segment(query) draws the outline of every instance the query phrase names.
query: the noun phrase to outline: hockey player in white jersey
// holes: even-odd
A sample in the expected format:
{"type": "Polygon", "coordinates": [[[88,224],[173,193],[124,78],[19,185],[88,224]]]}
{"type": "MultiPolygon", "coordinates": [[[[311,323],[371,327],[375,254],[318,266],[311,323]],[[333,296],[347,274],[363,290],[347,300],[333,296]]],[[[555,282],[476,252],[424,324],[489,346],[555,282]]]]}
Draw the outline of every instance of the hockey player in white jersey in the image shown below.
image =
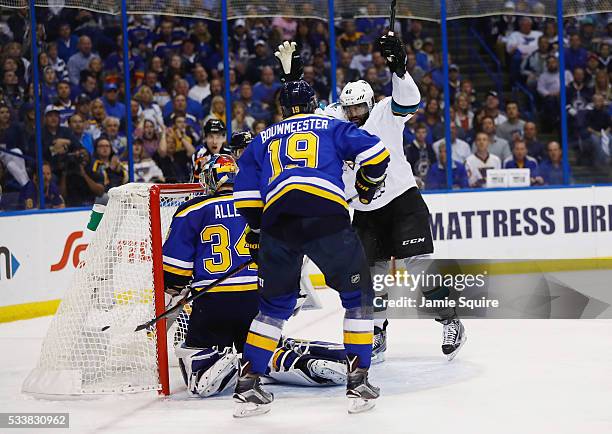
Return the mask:
{"type": "MultiPolygon", "coordinates": [[[[403,132],[405,124],[417,111],[420,101],[420,93],[418,87],[406,69],[406,53],[404,45],[397,36],[384,35],[379,40],[383,55],[392,73],[392,95],[376,103],[372,87],[364,80],[348,83],[343,89],[338,101],[319,111],[332,117],[350,121],[381,139],[390,152],[390,160],[385,181],[375,197],[368,205],[355,200],[350,205],[355,209],[353,224],[363,244],[373,274],[387,274],[391,257],[404,260],[408,271],[417,274],[427,268],[429,273],[436,272],[430,268],[436,264],[430,259],[433,250],[433,241],[429,223],[429,211],[417,187],[411,168],[403,152],[403,132]]],[[[449,360],[453,359],[466,339],[464,328],[457,316],[454,308],[439,311],[437,321],[443,323],[443,335],[442,350],[449,360]]],[[[301,61],[295,50],[295,44],[285,41],[275,54],[279,59],[287,80],[294,79],[301,74],[301,61]]],[[[388,322],[381,312],[375,322],[373,353],[373,363],[383,362],[386,349],[386,329],[388,322]]],[[[347,197],[355,197],[354,180],[359,167],[346,164],[343,177],[347,197]]],[[[443,287],[428,288],[422,287],[423,296],[430,299],[442,299],[448,295],[450,289],[443,287]]]]}

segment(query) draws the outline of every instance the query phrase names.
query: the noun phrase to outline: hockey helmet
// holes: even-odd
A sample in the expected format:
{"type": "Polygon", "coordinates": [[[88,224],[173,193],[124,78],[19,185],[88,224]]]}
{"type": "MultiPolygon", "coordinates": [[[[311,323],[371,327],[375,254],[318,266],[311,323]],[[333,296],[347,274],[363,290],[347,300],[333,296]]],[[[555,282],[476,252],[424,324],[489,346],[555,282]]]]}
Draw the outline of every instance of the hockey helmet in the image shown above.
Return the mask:
{"type": "Polygon", "coordinates": [[[238,167],[236,161],[233,156],[224,154],[215,154],[210,157],[210,159],[202,171],[200,178],[200,183],[205,189],[208,194],[213,194],[223,185],[229,184],[233,185],[238,171],[238,167]]]}
{"type": "Polygon", "coordinates": [[[226,135],[226,127],[224,123],[220,119],[210,118],[204,126],[204,135],[207,136],[210,134],[217,134],[226,135]]]}
{"type": "Polygon", "coordinates": [[[298,80],[285,83],[283,85],[280,92],[280,103],[284,118],[286,118],[298,114],[313,113],[317,107],[317,98],[314,90],[305,80],[298,80]]]}
{"type": "Polygon", "coordinates": [[[248,145],[253,139],[253,136],[250,131],[242,131],[233,133],[231,139],[229,147],[232,153],[237,160],[240,157],[248,145]]]}
{"type": "Polygon", "coordinates": [[[350,82],[345,85],[339,97],[339,100],[344,110],[347,117],[350,121],[359,125],[360,127],[366,121],[374,105],[374,92],[370,84],[363,80],[358,80],[360,81],[350,82]]]}

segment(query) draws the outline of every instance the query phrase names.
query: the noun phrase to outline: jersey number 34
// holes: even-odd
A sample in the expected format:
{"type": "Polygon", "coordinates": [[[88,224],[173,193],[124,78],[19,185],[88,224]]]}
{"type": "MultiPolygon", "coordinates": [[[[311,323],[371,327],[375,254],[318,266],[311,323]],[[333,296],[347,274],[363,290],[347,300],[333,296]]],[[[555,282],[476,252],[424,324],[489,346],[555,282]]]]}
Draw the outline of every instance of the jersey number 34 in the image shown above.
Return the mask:
{"type": "Polygon", "coordinates": [[[268,146],[269,155],[272,171],[272,175],[268,181],[271,182],[285,169],[289,169],[295,167],[305,167],[316,168],[318,164],[319,136],[313,132],[296,132],[284,139],[279,138],[271,141],[268,146]]]}
{"type": "MultiPolygon", "coordinates": [[[[237,241],[231,247],[231,241],[230,230],[222,224],[207,225],[201,233],[201,239],[203,243],[210,243],[212,256],[203,260],[203,267],[210,273],[225,273],[232,265],[232,247],[239,257],[250,257],[249,249],[246,246],[246,226],[237,241]]],[[[248,269],[255,269],[255,265],[251,265],[248,269]]]]}

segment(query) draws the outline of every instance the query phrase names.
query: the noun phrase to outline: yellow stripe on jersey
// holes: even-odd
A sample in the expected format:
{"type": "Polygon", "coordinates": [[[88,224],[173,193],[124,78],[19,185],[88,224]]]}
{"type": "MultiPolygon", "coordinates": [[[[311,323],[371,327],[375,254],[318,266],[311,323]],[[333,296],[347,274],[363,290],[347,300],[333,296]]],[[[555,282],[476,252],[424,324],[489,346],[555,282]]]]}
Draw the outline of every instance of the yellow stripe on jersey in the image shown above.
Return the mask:
{"type": "Polygon", "coordinates": [[[253,346],[272,352],[277,348],[277,341],[267,337],[261,336],[251,332],[249,332],[247,336],[246,343],[253,346]]]}
{"type": "Polygon", "coordinates": [[[175,217],[183,217],[191,212],[201,208],[210,203],[214,203],[223,201],[232,200],[232,196],[227,195],[227,196],[216,197],[205,199],[184,209],[177,213],[175,217]]]}
{"type": "Polygon", "coordinates": [[[272,360],[272,366],[277,369],[280,369],[280,366],[277,362],[280,356],[285,353],[285,350],[283,349],[278,349],[278,351],[275,351],[275,353],[272,360]]]}
{"type": "Polygon", "coordinates": [[[312,185],[302,184],[290,184],[284,187],[269,200],[264,207],[264,211],[276,201],[281,198],[285,194],[294,190],[298,190],[315,195],[316,196],[324,198],[337,203],[341,205],[348,210],[348,204],[344,198],[336,194],[323,189],[312,185]]]}
{"type": "MultiPolygon", "coordinates": [[[[214,287],[207,292],[213,293],[214,292],[240,292],[257,290],[258,288],[257,283],[246,283],[242,284],[239,284],[222,286],[218,286],[214,287]]],[[[200,287],[198,288],[193,288],[194,290],[199,291],[205,287],[200,287]]]]}
{"type": "Polygon", "coordinates": [[[371,332],[360,333],[344,331],[344,344],[372,344],[373,340],[373,333],[371,332]]]}
{"type": "Polygon", "coordinates": [[[256,207],[259,208],[264,207],[264,205],[263,200],[249,199],[235,199],[235,207],[238,208],[256,207]]]}
{"type": "Polygon", "coordinates": [[[390,156],[389,150],[385,149],[383,151],[377,154],[371,158],[365,161],[360,163],[361,166],[368,165],[372,165],[377,164],[381,162],[386,158],[390,156]]]}
{"type": "Polygon", "coordinates": [[[183,269],[166,264],[163,264],[163,270],[173,274],[184,276],[190,276],[194,273],[192,269],[183,269]]]}

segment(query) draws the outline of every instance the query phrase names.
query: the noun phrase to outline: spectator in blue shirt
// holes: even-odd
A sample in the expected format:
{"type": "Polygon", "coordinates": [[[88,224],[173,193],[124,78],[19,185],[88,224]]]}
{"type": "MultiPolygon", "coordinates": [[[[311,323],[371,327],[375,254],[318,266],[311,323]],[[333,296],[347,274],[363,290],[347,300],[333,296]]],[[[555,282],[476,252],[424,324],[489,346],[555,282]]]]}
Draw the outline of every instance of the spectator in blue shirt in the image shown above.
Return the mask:
{"type": "Polygon", "coordinates": [[[538,169],[538,174],[542,179],[544,185],[563,185],[563,179],[562,149],[559,143],[555,141],[548,142],[547,149],[548,159],[542,161],[538,169]]]}
{"type": "Polygon", "coordinates": [[[174,110],[173,101],[178,95],[184,96],[186,100],[186,113],[194,117],[198,122],[204,118],[204,114],[201,102],[196,101],[188,96],[189,92],[189,85],[186,79],[180,79],[175,82],[174,87],[173,99],[163,106],[163,114],[164,118],[168,118],[174,110]]]}
{"type": "MultiPolygon", "coordinates": [[[[45,198],[45,208],[50,209],[65,208],[65,203],[58,186],[52,179],[52,172],[50,163],[45,161],[42,168],[45,198]]],[[[38,189],[37,174],[34,175],[34,180],[27,183],[20,192],[19,197],[19,201],[21,209],[28,209],[39,208],[40,206],[38,199],[38,189]]]]}
{"type": "Polygon", "coordinates": [[[252,92],[253,94],[253,100],[261,102],[264,106],[264,108],[268,108],[274,105],[276,93],[281,86],[279,82],[275,82],[274,70],[269,66],[263,66],[261,74],[261,80],[253,86],[252,92]]]}
{"type": "Polygon", "coordinates": [[[504,160],[503,167],[505,169],[525,168],[530,170],[531,185],[542,184],[543,182],[542,178],[538,174],[538,165],[537,160],[533,157],[529,156],[526,143],[523,139],[515,140],[512,150],[512,155],[504,160]]]}
{"type": "Polygon", "coordinates": [[[104,87],[104,95],[102,98],[104,105],[106,113],[109,116],[115,117],[119,119],[123,119],[126,114],[126,109],[124,104],[119,101],[119,97],[118,88],[117,84],[113,83],[107,83],[104,87]]]}
{"type": "MultiPolygon", "coordinates": [[[[447,156],[445,143],[442,141],[437,144],[438,161],[430,167],[425,180],[425,186],[426,190],[444,189],[448,188],[446,174],[447,156]]],[[[454,160],[453,159],[452,166],[452,189],[459,189],[468,188],[469,184],[468,183],[467,173],[463,164],[454,160]]]]}
{"type": "Polygon", "coordinates": [[[252,87],[249,82],[245,82],[241,85],[240,92],[240,101],[245,105],[248,115],[252,116],[255,120],[263,119],[267,121],[271,118],[271,111],[266,110],[260,102],[253,99],[253,92],[252,87]]]}
{"type": "Polygon", "coordinates": [[[569,47],[565,49],[565,68],[570,71],[574,71],[576,67],[585,68],[586,66],[588,57],[588,53],[586,49],[582,47],[581,38],[578,34],[573,34],[570,38],[570,42],[569,47]]]}
{"type": "Polygon", "coordinates": [[[62,23],[59,27],[59,36],[57,40],[57,47],[58,57],[62,59],[67,64],[71,56],[77,53],[78,49],[78,36],[71,34],[71,26],[67,23],[62,23]]]}

